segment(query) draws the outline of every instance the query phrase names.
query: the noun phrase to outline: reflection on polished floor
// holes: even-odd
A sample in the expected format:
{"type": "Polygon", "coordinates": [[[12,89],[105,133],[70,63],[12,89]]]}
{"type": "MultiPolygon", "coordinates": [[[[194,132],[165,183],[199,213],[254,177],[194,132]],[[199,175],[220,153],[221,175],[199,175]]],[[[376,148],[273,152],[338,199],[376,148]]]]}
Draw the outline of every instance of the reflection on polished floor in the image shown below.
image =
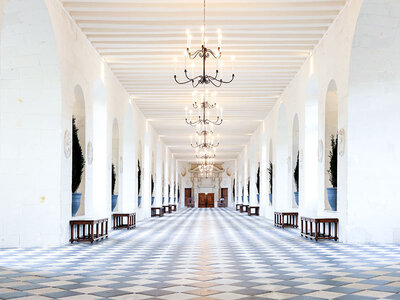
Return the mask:
{"type": "Polygon", "coordinates": [[[300,237],[297,230],[283,230],[274,228],[271,222],[261,217],[252,217],[227,209],[212,208],[208,209],[183,209],[173,214],[139,223],[135,230],[112,232],[108,240],[93,245],[83,244],[53,248],[17,249],[0,249],[0,299],[18,298],[23,299],[174,299],[299,299],[303,298],[312,299],[372,299],[377,298],[400,299],[400,245],[348,245],[332,242],[313,242],[300,237]]]}

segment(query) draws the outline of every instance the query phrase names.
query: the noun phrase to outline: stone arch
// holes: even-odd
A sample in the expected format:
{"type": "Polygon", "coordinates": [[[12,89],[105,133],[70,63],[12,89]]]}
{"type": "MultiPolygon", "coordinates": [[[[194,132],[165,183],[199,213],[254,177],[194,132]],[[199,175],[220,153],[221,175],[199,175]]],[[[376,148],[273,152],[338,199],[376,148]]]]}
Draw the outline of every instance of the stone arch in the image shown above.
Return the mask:
{"type": "MultiPolygon", "coordinates": [[[[138,201],[137,203],[138,207],[141,207],[141,204],[143,192],[143,187],[144,189],[143,182],[144,173],[143,162],[143,156],[142,141],[139,139],[137,151],[137,168],[139,171],[139,165],[140,167],[140,172],[141,170],[140,178],[141,179],[137,178],[137,197],[138,201]],[[139,184],[140,184],[140,188],[139,189],[139,184]],[[140,179],[140,183],[139,182],[140,179]]],[[[138,176],[139,176],[138,172],[137,175],[138,176]]]]}
{"type": "MultiPolygon", "coordinates": [[[[115,179],[115,185],[114,192],[112,189],[111,194],[118,197],[120,193],[119,194],[120,188],[120,176],[121,172],[120,163],[120,157],[119,142],[120,144],[119,136],[119,132],[118,119],[114,118],[112,126],[112,143],[111,162],[113,167],[114,165],[115,179]]],[[[118,211],[119,209],[118,204],[118,200],[114,211],[118,211]]]]}
{"type": "MultiPolygon", "coordinates": [[[[398,183],[400,179],[398,168],[393,166],[400,166],[400,140],[399,136],[400,120],[399,116],[400,106],[400,25],[398,21],[400,17],[400,8],[398,0],[379,1],[363,0],[355,31],[351,53],[349,75],[347,130],[344,126],[338,130],[344,129],[343,143],[339,145],[339,152],[343,151],[339,158],[347,162],[347,173],[345,177],[340,175],[338,185],[341,186],[341,180],[347,180],[347,212],[347,238],[353,242],[400,242],[400,233],[397,214],[400,209],[400,203],[398,195],[398,183]]],[[[338,203],[338,211],[341,211],[341,203],[338,203]]]]}
{"type": "Polygon", "coordinates": [[[55,35],[47,7],[44,0],[21,1],[20,0],[3,1],[0,49],[0,135],[3,141],[0,152],[2,192],[3,196],[0,202],[0,246],[17,247],[56,245],[66,241],[68,233],[67,219],[71,217],[71,179],[63,181],[65,174],[70,174],[71,162],[71,121],[63,128],[63,116],[61,86],[61,75],[55,35]],[[30,226],[22,226],[20,219],[28,222],[30,226]]]}
{"type": "Polygon", "coordinates": [[[335,80],[331,80],[328,86],[325,99],[325,131],[324,133],[325,137],[323,145],[320,150],[323,152],[324,160],[324,198],[324,204],[323,206],[325,210],[333,210],[333,208],[329,205],[328,200],[326,189],[332,187],[332,184],[330,183],[328,171],[330,162],[329,155],[331,148],[331,136],[336,137],[338,132],[338,99],[337,86],[335,80]]]}
{"type": "MultiPolygon", "coordinates": [[[[79,142],[81,146],[83,155],[86,159],[86,108],[85,110],[86,104],[84,95],[81,85],[77,84],[74,89],[74,95],[72,103],[72,116],[75,120],[75,124],[78,129],[78,134],[79,142]]],[[[85,199],[86,199],[85,195],[86,189],[85,190],[86,184],[86,166],[83,171],[81,183],[76,193],[81,193],[82,195],[79,209],[76,215],[79,216],[85,215],[85,199]]],[[[72,133],[72,127],[71,130],[72,133]]]]}
{"type": "MultiPolygon", "coordinates": [[[[292,188],[293,194],[292,192],[293,197],[292,206],[297,208],[300,203],[300,201],[298,205],[296,202],[295,192],[299,193],[300,189],[300,177],[299,180],[299,187],[297,188],[295,183],[294,174],[297,163],[297,159],[299,156],[299,146],[300,140],[299,121],[298,114],[295,114],[294,119],[293,117],[292,134],[292,171],[291,175],[292,181],[292,188]]],[[[300,168],[300,162],[298,167],[300,168]]],[[[299,178],[300,176],[300,171],[299,173],[299,178]]],[[[298,199],[299,202],[299,196],[297,199],[298,199]]]]}

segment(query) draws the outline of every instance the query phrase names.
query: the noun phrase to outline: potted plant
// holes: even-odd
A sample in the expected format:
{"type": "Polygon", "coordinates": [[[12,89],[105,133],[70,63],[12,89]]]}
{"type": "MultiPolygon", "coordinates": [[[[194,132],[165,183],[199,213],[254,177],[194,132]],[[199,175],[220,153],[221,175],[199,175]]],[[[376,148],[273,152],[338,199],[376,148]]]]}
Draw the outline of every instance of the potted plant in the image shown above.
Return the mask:
{"type": "Polygon", "coordinates": [[[72,216],[75,216],[80,206],[81,199],[82,193],[76,193],[80,185],[84,168],[85,162],[81,146],[79,142],[78,133],[78,129],[75,123],[75,117],[72,120],[73,133],[72,140],[72,182],[71,186],[72,190],[72,216]]]}
{"type": "Polygon", "coordinates": [[[273,165],[271,161],[269,163],[268,173],[269,175],[269,184],[270,188],[269,199],[271,205],[272,205],[272,201],[273,185],[273,165]]]}
{"type": "Polygon", "coordinates": [[[141,185],[141,169],[140,160],[138,160],[138,167],[137,172],[138,184],[137,182],[138,188],[138,205],[140,208],[142,197],[140,193],[141,185]]]}
{"type": "Polygon", "coordinates": [[[119,195],[115,195],[115,191],[116,177],[115,166],[116,165],[112,164],[111,184],[112,190],[112,210],[113,212],[117,204],[118,196],[119,195]]]}
{"type": "Polygon", "coordinates": [[[174,203],[176,203],[176,196],[178,195],[175,194],[176,188],[176,184],[174,181],[174,203]]]}
{"type": "Polygon", "coordinates": [[[248,194],[247,197],[247,201],[249,205],[250,191],[250,178],[248,178],[247,187],[248,194]]]}
{"type": "Polygon", "coordinates": [[[337,210],[337,172],[338,142],[338,136],[336,135],[337,136],[332,135],[331,138],[331,149],[329,155],[329,168],[327,172],[328,172],[329,176],[329,180],[332,186],[331,188],[327,188],[327,193],[328,201],[330,205],[332,210],[335,211],[337,210]]]}
{"type": "Polygon", "coordinates": [[[153,194],[155,185],[153,177],[153,174],[151,174],[151,203],[153,206],[155,198],[153,194]]]}
{"type": "Polygon", "coordinates": [[[260,201],[260,194],[259,196],[260,188],[260,164],[258,167],[256,180],[257,194],[257,200],[259,204],[260,201]]]}
{"type": "Polygon", "coordinates": [[[296,191],[294,192],[295,200],[298,207],[299,203],[299,152],[297,152],[297,157],[296,164],[294,170],[293,177],[294,175],[294,180],[296,188],[296,191]]]}

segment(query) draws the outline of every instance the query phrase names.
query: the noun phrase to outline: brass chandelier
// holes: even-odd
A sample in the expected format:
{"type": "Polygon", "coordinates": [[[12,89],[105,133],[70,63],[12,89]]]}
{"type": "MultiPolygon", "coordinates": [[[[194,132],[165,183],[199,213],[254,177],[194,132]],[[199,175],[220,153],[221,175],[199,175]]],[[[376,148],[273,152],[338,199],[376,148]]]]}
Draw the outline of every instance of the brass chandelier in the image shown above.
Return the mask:
{"type": "Polygon", "coordinates": [[[175,73],[174,78],[176,83],[181,84],[186,84],[190,83],[193,87],[197,87],[200,84],[211,84],[216,87],[220,87],[222,84],[226,84],[232,82],[235,76],[233,71],[234,57],[232,57],[232,74],[231,79],[225,81],[225,80],[219,78],[220,74],[220,69],[223,65],[219,62],[222,56],[222,36],[220,28],[217,32],[218,36],[218,46],[216,51],[207,48],[208,39],[205,35],[206,31],[206,5],[204,0],[203,9],[204,13],[203,18],[203,25],[201,28],[201,48],[195,51],[191,49],[191,44],[192,36],[189,30],[187,30],[187,46],[184,52],[185,65],[184,74],[185,78],[182,82],[177,79],[176,70],[177,58],[175,58],[175,73]],[[192,75],[189,77],[186,65],[186,59],[193,60],[199,57],[202,61],[202,74],[195,76],[193,74],[194,64],[192,62],[192,75]],[[212,57],[216,59],[216,69],[214,75],[208,75],[206,72],[206,63],[207,59],[212,57]]]}
{"type": "Polygon", "coordinates": [[[217,136],[217,139],[214,139],[214,135],[212,133],[205,131],[203,131],[198,137],[197,141],[193,141],[193,137],[191,135],[191,145],[193,148],[208,149],[213,149],[218,147],[219,145],[219,136],[217,136]]]}
{"type": "Polygon", "coordinates": [[[199,111],[197,117],[193,117],[193,110],[189,110],[185,106],[185,120],[187,124],[198,128],[197,132],[200,134],[199,129],[204,130],[204,127],[209,127],[205,130],[213,132],[213,125],[221,125],[223,121],[223,108],[219,106],[216,102],[216,93],[211,94],[206,89],[204,93],[198,94],[196,91],[192,93],[192,106],[195,111],[199,111]],[[210,111],[214,111],[212,110],[216,110],[216,115],[214,119],[211,119],[210,111]]]}

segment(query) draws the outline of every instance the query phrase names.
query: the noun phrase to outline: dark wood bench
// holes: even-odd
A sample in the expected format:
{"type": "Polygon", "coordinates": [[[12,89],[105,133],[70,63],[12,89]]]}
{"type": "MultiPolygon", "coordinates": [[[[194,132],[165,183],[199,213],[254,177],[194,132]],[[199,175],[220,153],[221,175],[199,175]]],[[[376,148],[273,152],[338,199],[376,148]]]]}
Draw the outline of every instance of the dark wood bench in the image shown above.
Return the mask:
{"type": "Polygon", "coordinates": [[[319,218],[301,217],[301,235],[307,238],[314,239],[317,241],[321,239],[327,239],[331,240],[332,239],[336,241],[338,240],[338,224],[339,220],[336,218],[319,218]]]}
{"type": "Polygon", "coordinates": [[[248,209],[248,214],[249,216],[256,215],[254,216],[259,216],[259,207],[257,206],[249,206],[248,209]]]}
{"type": "Polygon", "coordinates": [[[284,228],[287,227],[298,228],[298,213],[296,212],[274,212],[274,225],[278,227],[284,228]]]}
{"type": "Polygon", "coordinates": [[[108,218],[104,218],[102,219],[82,219],[70,220],[70,235],[71,233],[70,243],[77,242],[83,242],[88,241],[92,243],[101,239],[108,238],[108,218]]]}
{"type": "Polygon", "coordinates": [[[170,206],[171,205],[164,205],[163,208],[163,214],[170,213],[171,213],[170,206]]]}
{"type": "Polygon", "coordinates": [[[163,208],[161,207],[152,207],[151,210],[151,217],[162,217],[163,215],[163,208]]]}
{"type": "Polygon", "coordinates": [[[128,230],[133,228],[136,227],[136,213],[115,213],[111,216],[113,216],[113,228],[114,230],[119,229],[128,229],[128,230]],[[126,222],[124,222],[125,220],[126,217],[126,222]]]}
{"type": "Polygon", "coordinates": [[[236,211],[241,211],[241,208],[242,204],[236,204],[236,211]]]}
{"type": "Polygon", "coordinates": [[[240,209],[241,214],[243,212],[248,212],[249,205],[245,205],[243,204],[240,209]]]}
{"type": "Polygon", "coordinates": [[[177,205],[175,204],[174,204],[170,205],[171,212],[172,211],[176,211],[177,209],[177,205]]]}

